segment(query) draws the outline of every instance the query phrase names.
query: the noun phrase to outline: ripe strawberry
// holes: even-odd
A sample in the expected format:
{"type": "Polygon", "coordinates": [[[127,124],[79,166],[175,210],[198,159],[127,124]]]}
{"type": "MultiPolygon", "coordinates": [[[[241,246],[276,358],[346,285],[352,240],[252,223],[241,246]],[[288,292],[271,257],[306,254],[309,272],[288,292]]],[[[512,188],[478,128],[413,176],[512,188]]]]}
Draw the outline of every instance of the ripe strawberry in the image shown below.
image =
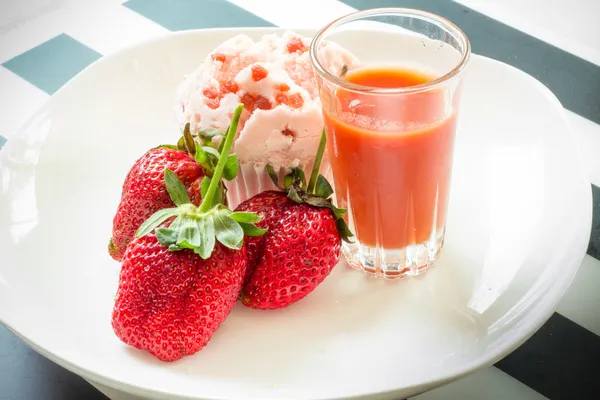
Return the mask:
{"type": "Polygon", "coordinates": [[[120,261],[128,244],[134,237],[136,231],[143,222],[155,212],[164,208],[173,207],[173,203],[170,198],[163,181],[164,172],[166,168],[171,169],[184,184],[194,204],[198,205],[200,201],[200,183],[205,174],[203,169],[188,153],[167,147],[158,147],[148,151],[134,163],[123,184],[121,200],[113,220],[113,228],[112,237],[109,243],[109,253],[115,260],[120,261]]]}
{"type": "MultiPolygon", "coordinates": [[[[235,110],[230,129],[225,137],[221,154],[216,154],[218,161],[212,178],[206,177],[201,182],[202,201],[199,207],[192,204],[185,186],[169,168],[164,170],[164,185],[176,207],[158,210],[140,226],[134,239],[128,245],[124,255],[112,321],[113,331],[125,343],[147,351],[164,361],[173,361],[196,352],[203,348],[234,306],[243,282],[247,259],[244,243],[244,235],[259,235],[265,232],[253,224],[261,219],[255,213],[233,212],[220,203],[221,176],[235,177],[239,164],[237,158],[229,153],[243,107],[241,105],[235,110]]],[[[196,156],[202,155],[203,149],[198,147],[196,156]]]]}
{"type": "MultiPolygon", "coordinates": [[[[134,237],[136,231],[145,220],[158,210],[174,206],[165,186],[163,178],[165,168],[173,171],[184,184],[193,205],[199,205],[201,200],[201,182],[204,177],[212,175],[216,158],[214,152],[210,153],[211,157],[195,142],[187,124],[177,147],[173,146],[161,146],[150,150],[137,160],[126,176],[122,189],[121,199],[114,217],[112,236],[108,247],[110,256],[120,262],[127,246],[134,237]]],[[[219,133],[213,130],[209,132],[199,132],[198,137],[205,143],[210,142],[210,138],[219,133]]]]}
{"type": "MultiPolygon", "coordinates": [[[[265,229],[273,225],[281,219],[283,209],[296,203],[287,197],[284,192],[276,191],[266,191],[260,193],[240,204],[235,211],[247,211],[254,212],[262,216],[261,222],[255,223],[257,227],[265,229]]],[[[245,283],[248,280],[259,260],[264,246],[264,241],[265,235],[248,237],[245,240],[248,257],[248,267],[246,271],[245,283]]]]}
{"type": "Polygon", "coordinates": [[[112,325],[116,334],[124,343],[149,352],[163,361],[174,361],[184,356],[193,354],[205,346],[213,333],[226,318],[236,303],[243,280],[247,262],[245,248],[236,251],[217,243],[209,259],[204,260],[191,250],[170,251],[158,241],[154,233],[143,237],[134,239],[127,248],[123,260],[118,290],[112,318],[112,325]]]}
{"type": "MultiPolygon", "coordinates": [[[[298,301],[314,290],[329,274],[339,259],[342,240],[348,240],[352,235],[342,217],[345,211],[334,207],[330,199],[333,190],[324,177],[318,173],[325,144],[324,133],[308,187],[301,169],[292,169],[292,173],[286,178],[282,192],[271,191],[261,193],[239,205],[236,211],[253,211],[263,215],[263,219],[256,225],[269,231],[263,236],[247,239],[249,259],[248,268],[241,295],[241,302],[247,306],[258,309],[273,309],[286,307],[298,301]]],[[[278,184],[274,171],[270,170],[270,174],[277,186],[278,184]]]]}
{"type": "MultiPolygon", "coordinates": [[[[320,208],[305,204],[295,204],[282,210],[278,221],[270,224],[259,249],[259,260],[254,266],[249,259],[249,277],[245,282],[241,297],[242,303],[250,307],[260,309],[273,309],[286,307],[298,301],[314,290],[329,274],[338,261],[341,247],[341,237],[336,224],[335,216],[328,208],[320,208]]],[[[285,198],[285,192],[280,195],[285,198]]]]}

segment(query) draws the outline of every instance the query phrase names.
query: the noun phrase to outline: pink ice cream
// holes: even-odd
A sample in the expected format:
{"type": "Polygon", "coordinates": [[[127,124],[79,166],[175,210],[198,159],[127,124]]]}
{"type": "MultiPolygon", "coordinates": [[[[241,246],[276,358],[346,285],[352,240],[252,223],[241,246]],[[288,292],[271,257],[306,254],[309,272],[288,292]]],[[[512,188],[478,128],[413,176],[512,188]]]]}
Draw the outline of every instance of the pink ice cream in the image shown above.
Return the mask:
{"type": "MultiPolygon", "coordinates": [[[[223,43],[212,52],[197,69],[190,74],[178,88],[175,109],[177,119],[181,127],[190,122],[192,132],[207,128],[227,129],[234,108],[241,102],[245,105],[233,150],[240,159],[240,174],[228,187],[229,202],[231,207],[260,192],[274,188],[265,170],[265,165],[270,164],[282,174],[291,167],[302,167],[308,175],[312,166],[323,126],[323,121],[316,83],[308,51],[311,40],[291,32],[286,32],[281,36],[273,34],[264,36],[260,41],[255,42],[246,35],[239,35],[223,43]]],[[[339,74],[345,64],[351,70],[359,65],[358,60],[348,52],[334,43],[327,43],[325,66],[332,73],[339,74]]],[[[329,164],[325,158],[322,168],[322,173],[327,173],[329,164]]]]}

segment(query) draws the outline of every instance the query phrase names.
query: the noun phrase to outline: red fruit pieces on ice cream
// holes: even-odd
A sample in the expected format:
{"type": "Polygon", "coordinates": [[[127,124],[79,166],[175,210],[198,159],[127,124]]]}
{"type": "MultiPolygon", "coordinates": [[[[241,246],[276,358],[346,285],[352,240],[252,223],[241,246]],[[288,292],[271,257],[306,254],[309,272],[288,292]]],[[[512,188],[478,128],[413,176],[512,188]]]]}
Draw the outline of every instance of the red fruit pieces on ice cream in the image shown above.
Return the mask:
{"type": "Polygon", "coordinates": [[[286,47],[288,52],[291,53],[303,53],[307,51],[308,50],[308,46],[303,42],[302,38],[297,37],[293,37],[289,39],[289,40],[286,47]]]}
{"type": "Polygon", "coordinates": [[[255,64],[251,66],[252,75],[252,79],[256,82],[257,82],[267,77],[268,73],[268,70],[263,66],[259,64],[255,64]]]}

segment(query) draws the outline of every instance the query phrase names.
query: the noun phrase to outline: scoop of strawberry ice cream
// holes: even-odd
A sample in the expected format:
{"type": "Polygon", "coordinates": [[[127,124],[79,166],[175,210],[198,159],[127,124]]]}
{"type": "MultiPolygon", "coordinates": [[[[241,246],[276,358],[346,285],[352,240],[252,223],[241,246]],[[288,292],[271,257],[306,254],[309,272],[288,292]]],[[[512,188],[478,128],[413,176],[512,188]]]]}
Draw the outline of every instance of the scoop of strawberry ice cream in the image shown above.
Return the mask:
{"type": "MultiPolygon", "coordinates": [[[[216,128],[223,131],[227,129],[233,111],[237,104],[243,103],[245,107],[238,130],[234,150],[242,163],[253,163],[259,166],[270,164],[276,168],[305,167],[314,160],[323,124],[318,90],[308,51],[311,39],[286,31],[282,36],[274,34],[266,35],[259,41],[254,41],[246,35],[239,35],[223,43],[212,52],[195,71],[190,74],[178,88],[175,109],[177,119],[181,127],[189,122],[192,132],[207,128],[216,128]]],[[[348,52],[334,43],[327,43],[327,57],[322,61],[331,73],[340,73],[344,64],[350,70],[359,66],[358,60],[348,52]]]]}

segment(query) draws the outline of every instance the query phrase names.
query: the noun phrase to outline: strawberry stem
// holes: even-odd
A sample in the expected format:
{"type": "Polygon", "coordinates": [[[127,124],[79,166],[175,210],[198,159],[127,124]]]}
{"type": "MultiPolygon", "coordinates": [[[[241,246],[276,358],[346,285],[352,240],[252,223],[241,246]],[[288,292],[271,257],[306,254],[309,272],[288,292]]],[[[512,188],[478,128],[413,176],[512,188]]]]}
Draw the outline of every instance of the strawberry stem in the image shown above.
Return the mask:
{"type": "Polygon", "coordinates": [[[319,145],[312,169],[310,178],[307,189],[307,192],[313,194],[321,165],[323,155],[325,150],[326,142],[326,137],[325,130],[323,128],[319,145]]]}
{"type": "Polygon", "coordinates": [[[199,213],[204,213],[210,210],[213,205],[213,199],[220,184],[221,177],[224,169],[227,162],[229,153],[231,149],[241,114],[244,108],[243,104],[239,104],[234,111],[231,123],[225,137],[221,154],[215,169],[205,196],[203,198],[199,208],[199,213]]]}
{"type": "Polygon", "coordinates": [[[222,187],[221,176],[233,180],[239,167],[239,161],[236,155],[229,155],[243,108],[241,103],[234,111],[230,127],[225,134],[223,142],[223,151],[219,154],[215,149],[201,146],[194,142],[197,157],[206,158],[208,152],[218,159],[212,177],[205,176],[201,184],[202,204],[198,207],[194,206],[190,201],[186,186],[180,181],[176,174],[169,169],[165,169],[164,180],[166,189],[176,207],[159,210],[143,222],[136,233],[137,238],[154,232],[158,241],[170,251],[179,251],[185,249],[191,249],[202,258],[206,259],[210,257],[217,242],[233,250],[238,250],[242,248],[244,241],[244,236],[260,236],[267,231],[259,228],[254,224],[261,220],[261,216],[248,212],[233,212],[223,204],[218,190],[222,187]],[[167,227],[161,225],[169,220],[173,219],[167,227]]]}

